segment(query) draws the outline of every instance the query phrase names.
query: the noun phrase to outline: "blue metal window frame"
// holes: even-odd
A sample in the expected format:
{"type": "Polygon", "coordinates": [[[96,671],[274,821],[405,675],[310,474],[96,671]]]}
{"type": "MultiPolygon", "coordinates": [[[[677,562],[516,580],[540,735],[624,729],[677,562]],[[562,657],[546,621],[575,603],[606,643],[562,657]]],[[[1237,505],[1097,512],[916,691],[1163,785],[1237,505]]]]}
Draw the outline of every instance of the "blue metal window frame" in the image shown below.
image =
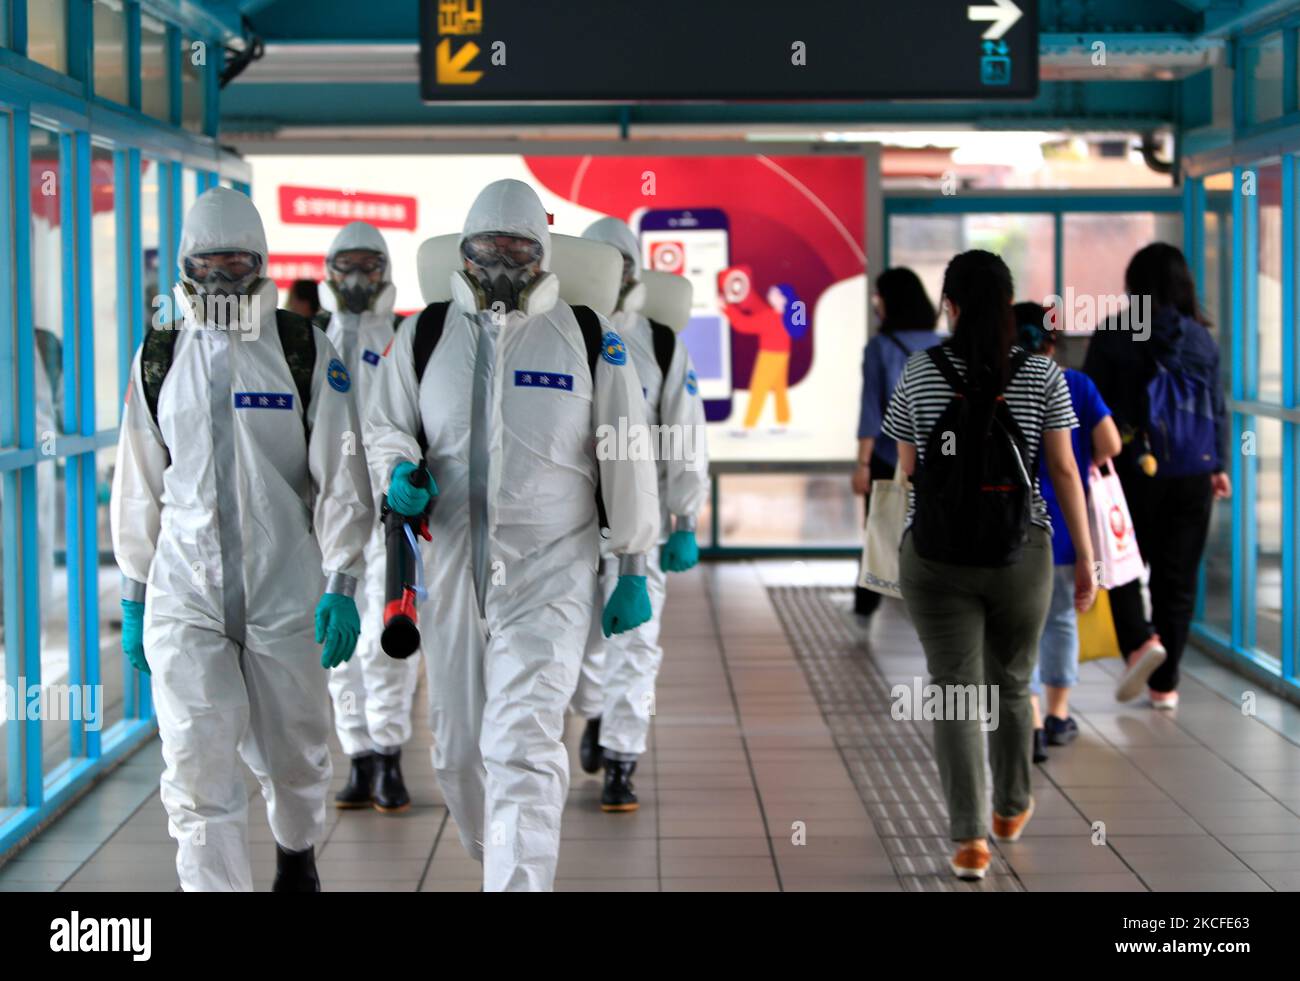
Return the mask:
{"type": "MultiPolygon", "coordinates": [[[[0,477],[4,490],[0,518],[4,539],[5,676],[13,683],[41,684],[36,468],[44,460],[35,421],[35,344],[32,290],[30,128],[36,123],[59,134],[60,159],[64,341],[64,430],[55,441],[55,454],[65,465],[69,659],[68,684],[98,685],[102,676],[99,648],[99,555],[95,482],[98,451],[117,445],[117,426],[100,430],[95,417],[94,324],[92,241],[91,141],[113,152],[117,305],[115,318],[118,344],[117,377],[112,383],[121,397],[146,320],[141,224],[141,163],[145,155],[159,161],[160,293],[172,288],[181,221],[181,180],[188,167],[213,184],[223,178],[246,188],[252,175],[247,165],[217,145],[216,60],[223,25],[196,5],[154,0],[149,13],[169,19],[171,125],[140,112],[140,6],[127,0],[128,106],[100,98],[92,92],[93,5],[77,0],[68,4],[69,71],[66,76],[26,60],[26,8],[24,0],[13,0],[11,47],[0,53],[0,251],[12,250],[13,262],[0,264],[0,302],[0,378],[13,381],[14,398],[0,400],[0,477]],[[203,134],[179,127],[179,41],[182,32],[209,45],[203,134]]],[[[43,720],[6,719],[6,778],[0,803],[0,857],[39,828],[106,769],[156,731],[148,679],[119,657],[125,682],[122,720],[103,732],[69,722],[69,758],[45,772],[42,760],[43,720]]]]}
{"type": "MultiPolygon", "coordinates": [[[[1231,440],[1231,625],[1228,631],[1204,620],[1202,595],[1192,627],[1194,639],[1253,677],[1265,680],[1292,699],[1300,699],[1300,680],[1297,676],[1300,628],[1297,612],[1297,548],[1300,544],[1300,520],[1296,482],[1300,474],[1300,347],[1296,337],[1298,296],[1296,274],[1300,236],[1297,227],[1300,134],[1299,117],[1277,135],[1289,151],[1250,162],[1235,160],[1231,173],[1231,240],[1229,337],[1231,440]],[[1260,419],[1274,419],[1282,426],[1282,615],[1281,650],[1273,654],[1257,647],[1256,593],[1259,547],[1257,500],[1259,456],[1241,453],[1243,434],[1257,431],[1260,419]],[[1283,385],[1281,402],[1265,402],[1259,398],[1260,359],[1258,278],[1259,274],[1259,210],[1257,194],[1245,193],[1248,177],[1258,185],[1258,168],[1280,161],[1281,182],[1282,352],[1283,385]]],[[[1189,213],[1201,236],[1188,242],[1199,289],[1204,296],[1206,281],[1204,254],[1205,180],[1214,165],[1194,160],[1189,162],[1197,176],[1187,178],[1190,191],[1189,213]]],[[[1288,78],[1294,83],[1295,28],[1288,29],[1288,78]]],[[[1286,104],[1295,109],[1293,95],[1286,104]]]]}
{"type": "Polygon", "coordinates": [[[1233,87],[1233,103],[1234,137],[1239,138],[1271,133],[1300,124],[1300,94],[1297,89],[1300,59],[1300,13],[1295,13],[1272,22],[1260,29],[1234,37],[1232,44],[1233,65],[1241,69],[1234,72],[1233,87]],[[1258,122],[1253,122],[1255,85],[1248,63],[1252,54],[1263,42],[1280,33],[1283,61],[1281,101],[1282,113],[1271,119],[1258,122]]]}

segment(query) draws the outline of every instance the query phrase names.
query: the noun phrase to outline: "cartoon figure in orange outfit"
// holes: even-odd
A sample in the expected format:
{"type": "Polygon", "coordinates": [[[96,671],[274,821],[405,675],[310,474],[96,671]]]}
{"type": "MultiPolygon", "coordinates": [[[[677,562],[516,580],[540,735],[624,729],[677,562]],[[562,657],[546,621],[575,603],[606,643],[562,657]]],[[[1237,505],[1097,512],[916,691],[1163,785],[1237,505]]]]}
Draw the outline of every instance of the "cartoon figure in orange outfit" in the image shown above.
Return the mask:
{"type": "Polygon", "coordinates": [[[783,284],[770,287],[765,299],[758,297],[752,287],[752,270],[748,266],[738,265],[723,271],[718,279],[724,312],[733,328],[741,333],[756,335],[759,340],[759,349],[748,386],[750,397],[744,421],[745,429],[752,429],[757,423],[769,393],[774,396],[777,425],[786,426],[790,419],[788,384],[791,342],[806,333],[806,318],[803,308],[792,287],[783,284]]]}

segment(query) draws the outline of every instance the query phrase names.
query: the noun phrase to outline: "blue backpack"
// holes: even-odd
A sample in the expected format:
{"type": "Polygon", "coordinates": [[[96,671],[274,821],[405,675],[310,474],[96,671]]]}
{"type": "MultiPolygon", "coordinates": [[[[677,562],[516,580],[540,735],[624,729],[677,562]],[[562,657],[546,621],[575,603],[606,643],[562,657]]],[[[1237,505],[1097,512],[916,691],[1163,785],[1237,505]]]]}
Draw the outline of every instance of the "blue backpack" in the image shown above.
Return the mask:
{"type": "Polygon", "coordinates": [[[1163,477],[1180,477],[1209,473],[1214,469],[1216,449],[1216,429],[1211,389],[1203,380],[1186,372],[1176,371],[1157,361],[1154,376],[1147,386],[1147,434],[1150,451],[1158,463],[1157,475],[1163,477]]]}

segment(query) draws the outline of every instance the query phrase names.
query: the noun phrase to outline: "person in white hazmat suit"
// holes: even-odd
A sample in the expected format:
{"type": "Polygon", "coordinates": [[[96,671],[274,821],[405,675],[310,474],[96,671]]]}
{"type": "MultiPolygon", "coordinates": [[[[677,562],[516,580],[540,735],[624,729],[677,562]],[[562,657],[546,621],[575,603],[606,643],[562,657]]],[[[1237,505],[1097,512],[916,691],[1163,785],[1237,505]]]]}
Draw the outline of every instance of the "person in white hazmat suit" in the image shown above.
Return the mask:
{"type": "MultiPolygon", "coordinates": [[[[587,720],[580,746],[580,763],[589,774],[605,767],[601,806],[607,812],[630,812],[640,807],[631,781],[639,756],[644,752],[654,704],[656,679],[663,655],[659,635],[665,592],[665,571],[684,572],[697,564],[696,520],[709,492],[704,406],[686,347],[666,325],[654,324],[640,312],[646,292],[638,274],[640,251],[635,234],[618,218],[606,217],[591,224],[582,237],[614,245],[624,257],[618,305],[610,319],[625,343],[644,391],[647,421],[663,434],[655,443],[662,515],[659,541],[663,543],[662,559],[653,548],[647,557],[647,582],[653,617],[639,628],[605,639],[600,631],[591,632],[572,709],[587,720]]],[[[602,557],[598,605],[612,595],[615,577],[607,554],[602,557]]]]}
{"type": "MultiPolygon", "coordinates": [[[[361,625],[356,656],[330,671],[329,684],[338,738],[351,763],[348,781],[335,798],[336,807],[349,808],[374,807],[382,812],[398,812],[411,806],[400,768],[401,747],[410,739],[412,704],[418,677],[418,658],[394,659],[379,647],[383,624],[386,560],[383,527],[377,520],[365,550],[365,573],[357,599],[361,625]]],[[[365,222],[353,222],[343,227],[332,242],[326,258],[326,279],[320,286],[320,300],[327,315],[325,331],[352,377],[359,415],[364,419],[379,378],[381,359],[395,333],[393,309],[396,295],[386,243],[378,230],[365,222]]]]}
{"type": "Polygon", "coordinates": [[[427,663],[436,775],[467,852],[484,863],[484,890],[549,890],[553,886],[568,779],[567,753],[562,741],[565,708],[573,693],[593,610],[598,550],[597,488],[606,513],[609,549],[619,557],[621,579],[602,617],[606,633],[634,628],[650,617],[645,554],[655,545],[659,515],[653,459],[595,451],[598,433],[644,424],[644,399],[620,337],[596,313],[561,302],[550,262],[548,218],[534,190],[517,180],[488,184],[469,210],[459,247],[464,267],[452,274],[452,300],[425,366],[417,363],[416,350],[425,351],[419,317],[407,318],[393,343],[365,429],[372,479],[388,484],[387,503],[403,514],[421,513],[431,494],[409,479],[419,462],[427,465],[435,487],[426,570],[429,599],[420,615],[421,645],[427,663]]]}
{"type": "Polygon", "coordinates": [[[348,371],[325,336],[304,319],[276,308],[276,284],[262,276],[268,251],[260,216],[249,198],[233,190],[215,187],[200,196],[185,217],[180,246],[181,278],[175,291],[181,321],[149,330],[133,361],[121,428],[111,504],[112,541],[123,576],[123,649],[136,668],[150,672],[165,763],[160,792],[178,848],[177,873],[185,890],[252,890],[247,827],[248,797],[239,762],[241,757],[261,783],[276,847],[275,891],[319,891],[313,848],[323,830],[331,771],[326,669],[350,657],[360,628],[353,596],[374,519],[365,455],[347,449],[359,443],[359,424],[348,371]]]}

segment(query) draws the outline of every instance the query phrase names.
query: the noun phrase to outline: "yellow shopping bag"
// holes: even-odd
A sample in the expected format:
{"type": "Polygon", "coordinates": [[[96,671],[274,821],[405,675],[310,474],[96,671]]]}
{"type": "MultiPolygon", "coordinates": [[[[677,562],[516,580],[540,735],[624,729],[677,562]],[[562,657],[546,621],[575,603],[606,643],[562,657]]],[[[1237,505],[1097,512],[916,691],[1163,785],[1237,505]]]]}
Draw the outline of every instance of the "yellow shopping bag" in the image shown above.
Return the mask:
{"type": "Polygon", "coordinates": [[[1078,615],[1079,662],[1084,662],[1103,658],[1120,656],[1119,644],[1113,621],[1107,589],[1099,589],[1093,606],[1089,611],[1078,615]]]}

